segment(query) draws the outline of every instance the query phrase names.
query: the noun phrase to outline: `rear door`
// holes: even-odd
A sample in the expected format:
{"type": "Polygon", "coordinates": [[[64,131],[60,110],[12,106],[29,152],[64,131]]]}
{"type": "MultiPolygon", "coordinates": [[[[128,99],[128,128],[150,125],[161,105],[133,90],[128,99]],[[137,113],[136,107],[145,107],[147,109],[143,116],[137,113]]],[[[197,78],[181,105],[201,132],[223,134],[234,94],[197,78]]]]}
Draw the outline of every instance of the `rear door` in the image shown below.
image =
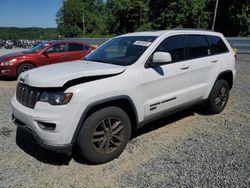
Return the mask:
{"type": "Polygon", "coordinates": [[[91,48],[85,45],[77,43],[68,43],[67,62],[68,61],[70,61],[82,59],[84,57],[88,54],[90,53],[91,49],[91,48]]]}
{"type": "Polygon", "coordinates": [[[144,109],[146,118],[150,116],[170,109],[175,108],[188,102],[190,90],[191,82],[190,65],[188,60],[186,60],[186,56],[185,35],[177,35],[175,36],[171,36],[162,41],[155,51],[156,52],[160,51],[165,52],[169,52],[172,58],[172,62],[162,66],[145,68],[144,71],[145,82],[144,87],[144,94],[145,100],[144,109]]]}
{"type": "Polygon", "coordinates": [[[190,99],[192,101],[194,101],[206,98],[212,83],[211,82],[215,78],[219,71],[220,67],[220,58],[218,55],[212,54],[208,40],[208,38],[204,35],[188,35],[187,38],[189,56],[192,73],[192,85],[190,99]]]}

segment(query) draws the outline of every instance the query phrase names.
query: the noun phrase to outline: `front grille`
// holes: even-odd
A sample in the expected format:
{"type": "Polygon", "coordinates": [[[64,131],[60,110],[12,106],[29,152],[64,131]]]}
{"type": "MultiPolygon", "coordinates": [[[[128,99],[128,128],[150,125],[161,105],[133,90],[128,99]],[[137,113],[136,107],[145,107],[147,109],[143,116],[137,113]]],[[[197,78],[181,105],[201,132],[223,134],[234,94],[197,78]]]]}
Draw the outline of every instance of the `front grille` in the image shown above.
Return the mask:
{"type": "Polygon", "coordinates": [[[23,105],[30,108],[34,109],[35,105],[38,100],[40,95],[40,91],[37,89],[26,85],[19,82],[17,85],[16,94],[17,101],[19,102],[23,105]]]}

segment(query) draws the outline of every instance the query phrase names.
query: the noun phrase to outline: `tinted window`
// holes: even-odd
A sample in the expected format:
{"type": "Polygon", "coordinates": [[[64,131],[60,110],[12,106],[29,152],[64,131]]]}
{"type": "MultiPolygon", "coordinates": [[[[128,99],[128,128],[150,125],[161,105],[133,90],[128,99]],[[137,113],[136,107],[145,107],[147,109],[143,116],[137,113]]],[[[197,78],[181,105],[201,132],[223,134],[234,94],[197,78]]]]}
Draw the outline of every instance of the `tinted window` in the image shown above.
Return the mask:
{"type": "Polygon", "coordinates": [[[59,45],[55,45],[47,49],[47,53],[56,53],[65,52],[65,49],[66,45],[64,44],[57,44],[59,45]]]}
{"type": "Polygon", "coordinates": [[[209,42],[211,53],[212,54],[216,54],[228,52],[228,50],[226,46],[221,38],[216,36],[207,36],[207,38],[209,42]]]}
{"type": "Polygon", "coordinates": [[[26,53],[35,53],[41,50],[50,44],[42,43],[41,43],[32,48],[26,51],[26,53]]]}
{"type": "Polygon", "coordinates": [[[179,36],[174,36],[166,38],[157,48],[156,51],[158,52],[160,51],[165,52],[169,52],[171,55],[173,63],[174,62],[184,60],[186,59],[185,50],[185,37],[182,35],[177,35],[179,36]]]}
{"type": "Polygon", "coordinates": [[[86,47],[80,44],[68,44],[69,51],[81,51],[88,50],[88,47],[86,47]]]}
{"type": "Polygon", "coordinates": [[[201,35],[188,35],[189,52],[190,58],[197,58],[206,56],[210,55],[209,45],[205,36],[201,35]]]}

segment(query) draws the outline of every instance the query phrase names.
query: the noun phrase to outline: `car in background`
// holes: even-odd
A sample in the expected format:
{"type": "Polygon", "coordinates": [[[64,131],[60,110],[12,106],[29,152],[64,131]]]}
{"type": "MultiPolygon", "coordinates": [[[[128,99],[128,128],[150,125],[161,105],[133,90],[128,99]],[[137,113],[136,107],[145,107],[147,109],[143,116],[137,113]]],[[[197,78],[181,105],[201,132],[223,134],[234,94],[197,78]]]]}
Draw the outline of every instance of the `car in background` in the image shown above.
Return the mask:
{"type": "Polygon", "coordinates": [[[23,72],[33,68],[51,64],[64,62],[78,60],[84,58],[88,54],[96,48],[83,42],[61,41],[52,41],[48,42],[41,43],[34,47],[26,51],[11,53],[6,55],[0,56],[0,77],[15,77],[19,75],[23,72]]]}

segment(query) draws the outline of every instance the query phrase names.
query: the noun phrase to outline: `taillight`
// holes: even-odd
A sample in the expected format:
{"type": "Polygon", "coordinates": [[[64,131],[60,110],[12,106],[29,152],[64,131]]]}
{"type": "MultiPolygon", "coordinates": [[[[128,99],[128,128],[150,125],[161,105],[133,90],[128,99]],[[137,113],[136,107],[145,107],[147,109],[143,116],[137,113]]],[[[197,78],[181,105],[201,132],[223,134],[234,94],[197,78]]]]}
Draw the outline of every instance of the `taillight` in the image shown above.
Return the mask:
{"type": "Polygon", "coordinates": [[[237,48],[233,48],[235,60],[237,57],[237,48]]]}

